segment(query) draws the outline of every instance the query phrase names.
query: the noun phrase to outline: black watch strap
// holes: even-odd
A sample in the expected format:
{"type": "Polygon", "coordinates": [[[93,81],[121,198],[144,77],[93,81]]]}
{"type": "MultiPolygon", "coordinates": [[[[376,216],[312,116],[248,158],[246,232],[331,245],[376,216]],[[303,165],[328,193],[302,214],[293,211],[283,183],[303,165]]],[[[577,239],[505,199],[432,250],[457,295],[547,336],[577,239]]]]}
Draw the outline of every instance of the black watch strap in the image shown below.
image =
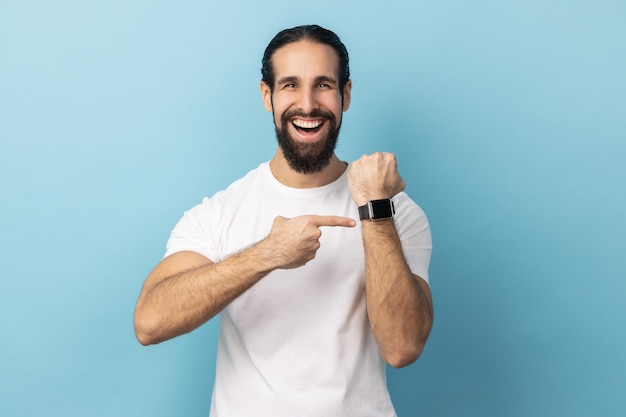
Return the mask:
{"type": "Polygon", "coordinates": [[[368,204],[358,207],[359,216],[360,220],[368,219],[370,218],[369,203],[368,204]]]}

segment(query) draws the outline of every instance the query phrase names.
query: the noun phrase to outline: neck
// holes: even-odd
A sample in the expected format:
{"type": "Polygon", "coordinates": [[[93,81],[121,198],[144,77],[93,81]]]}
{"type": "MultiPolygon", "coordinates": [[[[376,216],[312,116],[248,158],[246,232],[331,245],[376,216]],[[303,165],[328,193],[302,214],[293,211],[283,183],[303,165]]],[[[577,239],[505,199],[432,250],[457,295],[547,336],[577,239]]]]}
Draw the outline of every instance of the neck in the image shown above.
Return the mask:
{"type": "Polygon", "coordinates": [[[334,153],[329,163],[325,168],[318,172],[307,174],[300,173],[292,169],[287,162],[279,148],[270,162],[270,168],[272,173],[277,180],[288,187],[297,188],[313,188],[323,186],[331,183],[338,179],[344,172],[347,166],[344,162],[340,161],[334,153]]]}

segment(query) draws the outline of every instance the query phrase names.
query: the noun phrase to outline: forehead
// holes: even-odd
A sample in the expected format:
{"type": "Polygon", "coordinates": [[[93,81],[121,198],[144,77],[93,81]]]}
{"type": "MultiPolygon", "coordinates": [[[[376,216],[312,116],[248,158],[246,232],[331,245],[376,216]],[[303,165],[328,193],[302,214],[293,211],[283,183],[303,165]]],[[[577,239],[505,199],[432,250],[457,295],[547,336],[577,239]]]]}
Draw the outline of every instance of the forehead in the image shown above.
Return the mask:
{"type": "Polygon", "coordinates": [[[324,44],[304,40],[287,44],[276,50],[273,55],[272,60],[272,66],[276,80],[285,77],[299,77],[301,78],[325,76],[327,77],[338,78],[339,68],[339,59],[337,54],[333,48],[324,44]]]}

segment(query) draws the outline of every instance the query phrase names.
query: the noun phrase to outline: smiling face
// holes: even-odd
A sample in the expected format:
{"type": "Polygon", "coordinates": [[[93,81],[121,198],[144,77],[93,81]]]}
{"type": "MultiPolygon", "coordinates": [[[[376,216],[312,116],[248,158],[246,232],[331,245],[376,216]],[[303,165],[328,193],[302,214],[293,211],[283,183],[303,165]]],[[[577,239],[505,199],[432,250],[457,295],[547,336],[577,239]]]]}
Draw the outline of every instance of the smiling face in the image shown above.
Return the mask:
{"type": "Polygon", "coordinates": [[[342,118],[342,112],[349,108],[351,85],[349,80],[341,91],[338,78],[339,66],[337,54],[330,46],[305,40],[288,44],[276,50],[272,57],[272,64],[275,76],[275,83],[272,89],[262,81],[261,92],[265,108],[273,113],[278,142],[284,156],[291,168],[300,173],[309,173],[318,172],[327,166],[334,152],[342,118]]]}

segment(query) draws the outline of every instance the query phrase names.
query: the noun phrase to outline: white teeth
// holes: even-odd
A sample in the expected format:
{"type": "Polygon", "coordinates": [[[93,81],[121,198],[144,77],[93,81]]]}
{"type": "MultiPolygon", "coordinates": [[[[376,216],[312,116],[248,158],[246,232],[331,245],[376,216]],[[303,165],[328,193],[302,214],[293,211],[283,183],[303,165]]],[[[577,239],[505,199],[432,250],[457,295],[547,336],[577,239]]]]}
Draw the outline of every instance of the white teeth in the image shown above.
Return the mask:
{"type": "Polygon", "coordinates": [[[298,127],[308,129],[313,129],[318,127],[322,124],[322,120],[312,121],[308,121],[298,119],[294,120],[293,119],[293,124],[298,127]]]}

